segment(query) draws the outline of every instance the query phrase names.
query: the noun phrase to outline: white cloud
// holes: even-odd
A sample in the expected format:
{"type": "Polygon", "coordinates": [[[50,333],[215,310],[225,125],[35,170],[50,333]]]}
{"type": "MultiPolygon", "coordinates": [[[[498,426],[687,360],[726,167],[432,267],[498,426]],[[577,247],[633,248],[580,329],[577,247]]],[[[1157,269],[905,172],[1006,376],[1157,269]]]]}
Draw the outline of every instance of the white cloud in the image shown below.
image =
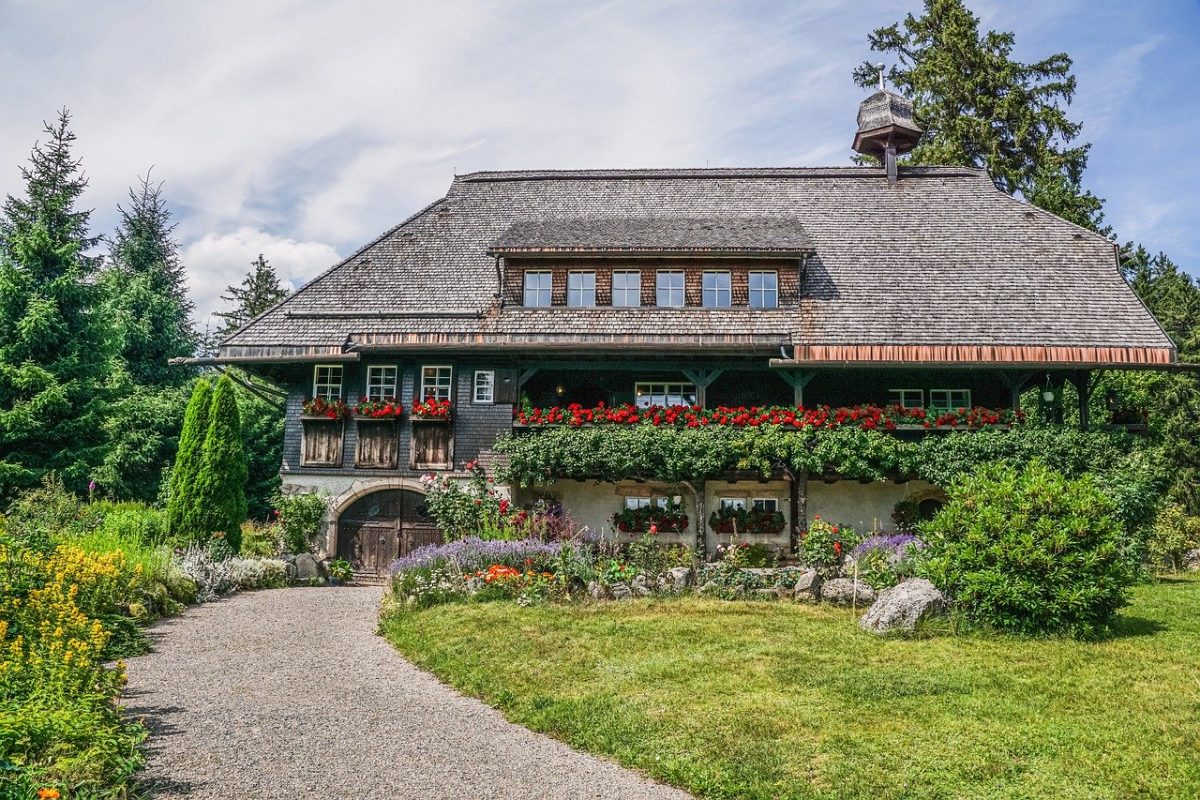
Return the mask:
{"type": "Polygon", "coordinates": [[[225,310],[227,304],[219,298],[227,286],[239,284],[250,270],[252,261],[261,253],[273,267],[284,284],[296,289],[341,259],[338,254],[329,244],[313,241],[301,241],[277,236],[246,226],[226,234],[207,234],[187,245],[181,255],[189,273],[190,293],[196,305],[196,316],[202,328],[212,311],[225,310]]]}

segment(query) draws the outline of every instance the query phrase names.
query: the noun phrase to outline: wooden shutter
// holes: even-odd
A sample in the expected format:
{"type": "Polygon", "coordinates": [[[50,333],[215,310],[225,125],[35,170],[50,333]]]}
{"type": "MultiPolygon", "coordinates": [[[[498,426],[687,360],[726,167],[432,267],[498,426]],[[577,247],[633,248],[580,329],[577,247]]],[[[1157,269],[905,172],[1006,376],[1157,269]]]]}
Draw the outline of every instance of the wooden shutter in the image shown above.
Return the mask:
{"type": "Polygon", "coordinates": [[[398,464],[398,448],[397,425],[394,420],[369,420],[359,419],[357,426],[356,467],[367,468],[394,469],[398,464]]]}
{"type": "Polygon", "coordinates": [[[301,466],[342,466],[343,435],[343,424],[342,420],[312,419],[303,421],[303,434],[301,466]]]}
{"type": "Polygon", "coordinates": [[[515,404],[518,399],[517,371],[513,369],[497,369],[495,373],[495,382],[493,398],[495,404],[515,404]]]}

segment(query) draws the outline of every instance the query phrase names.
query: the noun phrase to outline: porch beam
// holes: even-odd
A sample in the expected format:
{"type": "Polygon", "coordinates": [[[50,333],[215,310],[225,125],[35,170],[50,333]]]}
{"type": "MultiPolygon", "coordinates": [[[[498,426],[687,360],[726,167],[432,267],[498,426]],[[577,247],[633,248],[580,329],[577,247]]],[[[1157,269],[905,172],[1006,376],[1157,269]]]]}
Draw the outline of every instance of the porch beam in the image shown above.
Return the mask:
{"type": "Polygon", "coordinates": [[[1010,390],[1010,396],[1011,406],[1014,411],[1020,411],[1020,395],[1022,389],[1035,374],[1031,371],[1016,372],[1008,370],[998,370],[997,373],[1000,377],[1002,381],[1010,390]]]}
{"type": "Polygon", "coordinates": [[[518,375],[517,383],[518,389],[522,386],[538,372],[539,368],[537,366],[525,369],[518,375]]]}
{"type": "Polygon", "coordinates": [[[593,362],[580,359],[572,361],[544,361],[524,362],[535,372],[540,370],[557,371],[622,372],[627,371],[674,372],[685,374],[689,371],[712,372],[719,375],[725,368],[710,362],[690,362],[680,366],[680,362],[664,361],[593,362]]]}
{"type": "Polygon", "coordinates": [[[706,369],[685,369],[681,370],[684,376],[696,386],[697,396],[697,402],[700,407],[706,407],[706,394],[708,386],[724,371],[720,368],[706,369]]]}

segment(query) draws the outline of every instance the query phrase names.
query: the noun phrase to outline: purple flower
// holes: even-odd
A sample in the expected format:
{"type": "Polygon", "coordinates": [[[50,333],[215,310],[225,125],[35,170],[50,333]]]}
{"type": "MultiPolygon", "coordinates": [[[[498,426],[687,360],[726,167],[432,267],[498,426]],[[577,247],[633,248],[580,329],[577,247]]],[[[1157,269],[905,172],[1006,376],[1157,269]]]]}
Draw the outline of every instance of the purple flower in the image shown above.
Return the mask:
{"type": "Polygon", "coordinates": [[[546,542],[536,539],[508,541],[485,541],[473,536],[441,544],[426,545],[393,562],[389,570],[394,574],[408,570],[439,566],[453,562],[464,572],[472,572],[485,569],[494,563],[523,569],[530,558],[541,564],[558,555],[562,545],[558,542],[546,542]]]}
{"type": "Polygon", "coordinates": [[[94,492],[97,486],[96,482],[94,480],[90,480],[88,486],[89,492],[94,492]]]}
{"type": "Polygon", "coordinates": [[[852,552],[853,558],[858,559],[870,551],[880,551],[885,553],[890,557],[901,557],[910,549],[920,549],[926,546],[924,542],[914,535],[905,533],[900,534],[878,535],[869,537],[857,545],[852,552]]]}

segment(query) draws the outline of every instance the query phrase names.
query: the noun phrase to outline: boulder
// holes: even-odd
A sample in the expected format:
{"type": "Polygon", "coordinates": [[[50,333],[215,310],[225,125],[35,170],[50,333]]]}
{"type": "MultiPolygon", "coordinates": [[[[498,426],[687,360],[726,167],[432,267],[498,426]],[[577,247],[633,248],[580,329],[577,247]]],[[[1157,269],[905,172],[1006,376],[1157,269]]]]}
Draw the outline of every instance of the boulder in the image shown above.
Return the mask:
{"type": "Polygon", "coordinates": [[[795,600],[802,602],[815,603],[819,601],[821,589],[821,576],[815,569],[809,569],[801,573],[793,589],[793,596],[795,600]]]}
{"type": "Polygon", "coordinates": [[[607,599],[607,593],[602,585],[596,581],[592,581],[587,584],[587,594],[594,600],[603,600],[607,599]]]}
{"type": "Polygon", "coordinates": [[[621,582],[611,584],[608,588],[611,595],[614,600],[629,600],[633,598],[633,593],[629,585],[621,582]]]}
{"type": "Polygon", "coordinates": [[[822,583],[820,593],[823,600],[838,605],[851,605],[855,603],[860,606],[870,605],[875,599],[876,593],[868,584],[848,578],[833,578],[822,583]]]}
{"type": "Polygon", "coordinates": [[[776,600],[780,598],[775,588],[760,588],[753,590],[752,596],[757,599],[766,600],[776,600]]]}
{"type": "Polygon", "coordinates": [[[642,575],[637,575],[630,581],[630,588],[633,595],[637,597],[645,597],[651,594],[652,590],[648,583],[646,576],[642,575]]]}
{"type": "Polygon", "coordinates": [[[302,582],[307,582],[317,579],[320,575],[319,562],[313,554],[308,553],[296,554],[294,563],[296,580],[302,582]]]}
{"type": "Polygon", "coordinates": [[[1182,558],[1181,563],[1184,570],[1189,571],[1200,571],[1200,549],[1194,549],[1186,552],[1182,558]]]}
{"type": "Polygon", "coordinates": [[[925,619],[945,613],[946,605],[945,596],[928,580],[918,578],[906,580],[893,587],[883,591],[859,621],[859,626],[863,629],[878,635],[883,635],[894,632],[912,632],[918,623],[925,619]]]}
{"type": "Polygon", "coordinates": [[[668,586],[677,591],[681,591],[694,583],[694,571],[689,567],[673,567],[667,571],[664,577],[668,586]]]}

